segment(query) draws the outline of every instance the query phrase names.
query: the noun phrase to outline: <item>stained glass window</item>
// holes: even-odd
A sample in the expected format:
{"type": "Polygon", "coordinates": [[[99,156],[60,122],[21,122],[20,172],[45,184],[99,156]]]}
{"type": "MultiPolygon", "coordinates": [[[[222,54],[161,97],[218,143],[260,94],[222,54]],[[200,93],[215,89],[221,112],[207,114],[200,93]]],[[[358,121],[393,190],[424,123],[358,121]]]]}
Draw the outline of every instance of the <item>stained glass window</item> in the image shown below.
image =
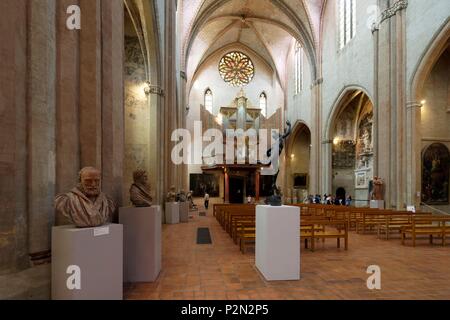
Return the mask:
{"type": "Polygon", "coordinates": [[[267,114],[267,97],[265,93],[263,91],[260,96],[260,106],[261,112],[266,118],[267,114]]]}
{"type": "Polygon", "coordinates": [[[299,42],[296,42],[295,51],[295,94],[299,94],[303,89],[303,59],[304,53],[303,48],[299,42]]]}
{"type": "Polygon", "coordinates": [[[210,89],[206,89],[204,99],[205,109],[211,113],[213,112],[213,95],[211,90],[210,89]]]}
{"type": "Polygon", "coordinates": [[[344,48],[347,43],[355,36],[356,32],[356,0],[340,0],[339,5],[339,16],[340,24],[339,28],[340,38],[340,49],[344,48]]]}
{"type": "Polygon", "coordinates": [[[253,63],[248,56],[241,52],[230,52],[224,56],[221,60],[219,64],[219,70],[220,74],[224,81],[231,85],[236,87],[248,85],[252,80],[255,72],[253,63]]]}

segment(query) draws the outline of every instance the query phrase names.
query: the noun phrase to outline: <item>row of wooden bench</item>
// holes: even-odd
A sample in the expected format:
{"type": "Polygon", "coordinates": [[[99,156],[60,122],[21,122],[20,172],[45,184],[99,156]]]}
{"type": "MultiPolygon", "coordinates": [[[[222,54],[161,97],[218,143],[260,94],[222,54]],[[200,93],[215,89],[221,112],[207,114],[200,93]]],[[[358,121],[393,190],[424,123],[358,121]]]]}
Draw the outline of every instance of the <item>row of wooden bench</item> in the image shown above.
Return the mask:
{"type": "MultiPolygon", "coordinates": [[[[350,230],[354,230],[358,233],[366,233],[375,230],[379,238],[383,233],[387,240],[393,232],[400,233],[403,245],[407,238],[411,238],[414,247],[419,236],[428,235],[432,244],[434,238],[440,238],[442,241],[442,245],[446,245],[446,238],[450,236],[450,216],[446,215],[433,215],[430,213],[422,212],[414,213],[406,211],[383,210],[364,208],[355,208],[321,205],[307,205],[301,204],[296,206],[301,208],[302,234],[306,241],[311,240],[311,245],[313,251],[314,249],[314,239],[307,230],[312,227],[314,221],[316,226],[320,223],[328,222],[328,226],[345,224],[346,233],[350,230]]],[[[243,205],[219,204],[214,206],[214,214],[226,232],[230,234],[236,244],[240,244],[242,238],[244,243],[243,248],[247,242],[250,244],[254,237],[252,233],[256,209],[255,205],[243,205]],[[239,228],[241,222],[246,222],[246,228],[239,228]]],[[[337,237],[339,240],[342,235],[327,231],[330,237],[337,237]]],[[[316,238],[326,238],[327,234],[315,233],[316,238]]]]}
{"type": "MultiPolygon", "coordinates": [[[[214,214],[218,221],[233,240],[235,244],[239,245],[241,252],[246,253],[248,245],[254,245],[256,241],[256,209],[254,205],[214,205],[214,214]]],[[[348,224],[346,219],[336,219],[331,217],[315,216],[307,216],[302,216],[300,228],[300,240],[305,242],[305,248],[310,247],[311,251],[315,251],[315,246],[316,240],[320,239],[324,242],[327,239],[333,238],[337,240],[337,247],[340,248],[342,238],[345,243],[345,249],[348,250],[348,224]]]]}

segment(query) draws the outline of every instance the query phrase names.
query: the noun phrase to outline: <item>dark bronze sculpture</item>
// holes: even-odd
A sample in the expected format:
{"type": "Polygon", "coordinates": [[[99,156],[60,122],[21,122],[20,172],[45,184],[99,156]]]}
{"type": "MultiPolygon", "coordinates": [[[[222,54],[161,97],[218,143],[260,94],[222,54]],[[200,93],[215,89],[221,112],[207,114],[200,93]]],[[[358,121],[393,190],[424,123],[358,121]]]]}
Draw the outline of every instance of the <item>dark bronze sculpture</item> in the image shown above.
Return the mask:
{"type": "MultiPolygon", "coordinates": [[[[272,195],[266,199],[266,203],[272,206],[282,206],[282,196],[280,188],[276,184],[277,179],[280,171],[278,165],[277,172],[273,175],[272,182],[272,195]]],[[[287,127],[283,135],[279,135],[277,139],[278,147],[279,154],[278,155],[277,161],[279,161],[279,158],[284,148],[285,142],[292,132],[292,126],[290,121],[286,121],[287,127]]],[[[274,157],[273,153],[275,145],[267,151],[267,155],[270,159],[270,164],[272,164],[275,156],[274,157]]]]}

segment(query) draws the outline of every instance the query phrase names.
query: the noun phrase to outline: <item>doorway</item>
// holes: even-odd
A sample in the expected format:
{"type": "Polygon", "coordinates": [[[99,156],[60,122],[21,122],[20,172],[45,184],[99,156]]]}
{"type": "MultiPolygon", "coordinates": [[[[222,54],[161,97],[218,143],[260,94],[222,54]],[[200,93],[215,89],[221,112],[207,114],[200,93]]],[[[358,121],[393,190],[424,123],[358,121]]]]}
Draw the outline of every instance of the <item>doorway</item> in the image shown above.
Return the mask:
{"type": "Polygon", "coordinates": [[[243,204],[244,202],[244,189],[245,187],[244,178],[238,177],[230,177],[230,181],[229,190],[230,193],[229,198],[230,203],[235,204],[243,204]]]}

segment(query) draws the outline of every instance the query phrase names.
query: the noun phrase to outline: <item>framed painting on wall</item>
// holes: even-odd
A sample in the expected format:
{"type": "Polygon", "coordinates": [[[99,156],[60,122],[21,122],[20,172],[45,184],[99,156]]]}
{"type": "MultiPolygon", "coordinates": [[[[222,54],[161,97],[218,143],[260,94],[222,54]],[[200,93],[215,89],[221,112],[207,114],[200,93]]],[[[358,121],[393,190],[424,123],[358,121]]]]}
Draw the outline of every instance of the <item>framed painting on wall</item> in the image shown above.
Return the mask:
{"type": "Polygon", "coordinates": [[[308,174],[306,173],[297,173],[293,175],[294,182],[293,187],[294,185],[294,189],[308,189],[308,174]]]}
{"type": "Polygon", "coordinates": [[[203,197],[206,191],[211,197],[219,197],[220,195],[219,190],[220,176],[216,174],[190,174],[190,188],[193,192],[193,197],[203,197]]]}

